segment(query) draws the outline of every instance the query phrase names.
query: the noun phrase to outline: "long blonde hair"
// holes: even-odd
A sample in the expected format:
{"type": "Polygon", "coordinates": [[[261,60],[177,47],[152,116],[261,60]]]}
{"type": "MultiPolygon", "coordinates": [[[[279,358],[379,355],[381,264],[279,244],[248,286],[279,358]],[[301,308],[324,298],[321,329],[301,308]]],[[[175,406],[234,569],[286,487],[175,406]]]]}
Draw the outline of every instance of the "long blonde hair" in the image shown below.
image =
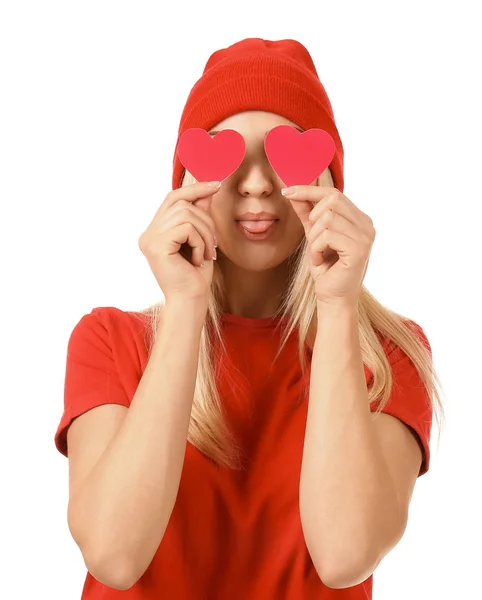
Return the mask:
{"type": "MultiPolygon", "coordinates": [[[[360,345],[363,361],[373,374],[373,381],[368,391],[369,403],[377,402],[376,412],[381,412],[389,400],[392,387],[392,375],[388,359],[377,332],[387,337],[409,357],[415,366],[425,386],[438,427],[440,437],[441,425],[445,420],[443,406],[437,386],[442,389],[433,365],[431,348],[421,340],[419,328],[414,322],[382,305],[363,285],[358,304],[360,345]]],[[[219,264],[214,260],[213,277],[205,322],[201,332],[199,356],[194,395],[187,440],[216,463],[236,470],[243,469],[243,454],[233,434],[229,429],[223,416],[222,403],[216,384],[216,370],[222,361],[215,357],[213,334],[217,337],[224,353],[227,353],[221,330],[221,318],[224,295],[223,277],[219,264]]],[[[297,327],[299,332],[298,356],[303,375],[307,369],[305,352],[307,347],[313,349],[316,333],[316,299],[309,267],[306,236],[288,259],[289,277],[286,290],[279,308],[273,317],[282,317],[276,327],[284,327],[278,352],[273,362],[277,359],[293,330],[297,327]]],[[[163,307],[165,302],[161,301],[139,312],[148,316],[147,339],[148,352],[150,356],[156,337],[163,307]]],[[[196,182],[190,173],[185,172],[182,187],[196,182]]],[[[308,399],[309,385],[305,384],[304,398],[308,399]]],[[[334,185],[328,168],[325,173],[334,185]]],[[[322,185],[320,176],[316,185],[322,185]]]]}

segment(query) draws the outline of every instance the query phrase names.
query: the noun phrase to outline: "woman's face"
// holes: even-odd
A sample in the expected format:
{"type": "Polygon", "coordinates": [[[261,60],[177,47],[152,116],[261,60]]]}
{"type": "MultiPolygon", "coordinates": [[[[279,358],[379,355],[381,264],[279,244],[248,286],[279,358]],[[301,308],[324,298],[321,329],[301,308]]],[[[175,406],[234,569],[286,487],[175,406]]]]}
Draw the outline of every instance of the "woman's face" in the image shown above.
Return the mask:
{"type": "MultiPolygon", "coordinates": [[[[262,111],[247,111],[229,117],[210,129],[209,133],[218,132],[224,129],[233,129],[242,135],[246,144],[246,154],[240,167],[230,176],[223,181],[220,191],[213,196],[211,207],[211,214],[215,225],[218,242],[218,259],[220,267],[226,259],[249,271],[261,271],[278,266],[293,253],[305,236],[303,225],[291,205],[290,201],[281,194],[283,183],[272,168],[265,153],[264,142],[267,133],[276,126],[289,124],[298,128],[296,124],[279,115],[262,111]],[[270,236],[264,240],[248,240],[239,229],[236,221],[247,211],[258,213],[262,211],[274,213],[279,220],[270,236]]],[[[325,169],[322,179],[325,185],[332,185],[329,169],[325,169]]]]}

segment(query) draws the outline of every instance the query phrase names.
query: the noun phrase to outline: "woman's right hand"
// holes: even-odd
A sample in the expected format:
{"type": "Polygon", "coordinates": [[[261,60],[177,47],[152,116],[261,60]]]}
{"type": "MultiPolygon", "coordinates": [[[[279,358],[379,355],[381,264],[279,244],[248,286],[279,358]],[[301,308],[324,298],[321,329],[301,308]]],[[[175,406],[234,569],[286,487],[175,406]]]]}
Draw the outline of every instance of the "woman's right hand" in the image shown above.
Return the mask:
{"type": "Polygon", "coordinates": [[[213,275],[213,254],[215,243],[215,229],[214,222],[209,212],[213,195],[218,191],[219,187],[210,187],[208,183],[202,182],[179,188],[168,193],[149,226],[139,237],[139,247],[147,259],[150,267],[166,299],[166,303],[175,300],[190,300],[207,302],[213,275]],[[200,266],[204,261],[204,266],[200,266]]]}

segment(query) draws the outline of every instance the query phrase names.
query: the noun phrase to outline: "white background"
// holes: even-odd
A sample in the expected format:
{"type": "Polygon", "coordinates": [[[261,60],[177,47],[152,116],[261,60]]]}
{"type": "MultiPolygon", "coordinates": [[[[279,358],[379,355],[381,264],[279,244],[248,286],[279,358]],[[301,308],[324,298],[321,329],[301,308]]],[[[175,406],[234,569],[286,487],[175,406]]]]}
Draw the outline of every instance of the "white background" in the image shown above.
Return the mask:
{"type": "Polygon", "coordinates": [[[420,323],[432,344],[435,366],[444,386],[447,424],[438,447],[434,427],[431,470],[417,481],[407,531],[399,544],[384,560],[374,575],[374,600],[479,598],[480,593],[481,479],[480,305],[481,251],[480,140],[481,136],[480,41],[476,2],[409,1],[253,2],[65,2],[3,1],[0,11],[0,162],[2,310],[2,432],[0,436],[2,469],[2,597],[13,599],[79,600],[86,572],[80,551],[71,537],[67,526],[68,460],[56,451],[53,439],[63,408],[63,391],[67,341],[75,324],[95,306],[114,306],[126,310],[139,310],[160,299],[160,290],[137,243],[171,186],[172,158],[180,115],[188,94],[212,52],[247,37],[298,39],[308,48],[332,103],[345,151],[345,194],[374,220],[377,234],[364,284],[382,303],[420,323]]]}

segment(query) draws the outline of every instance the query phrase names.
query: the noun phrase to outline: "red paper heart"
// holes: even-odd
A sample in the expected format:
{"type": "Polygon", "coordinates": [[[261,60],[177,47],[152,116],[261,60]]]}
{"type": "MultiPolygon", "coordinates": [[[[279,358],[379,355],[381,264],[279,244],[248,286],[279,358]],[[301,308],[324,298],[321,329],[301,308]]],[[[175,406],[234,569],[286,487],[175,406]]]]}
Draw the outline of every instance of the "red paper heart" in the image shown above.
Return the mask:
{"type": "Polygon", "coordinates": [[[203,129],[199,128],[191,128],[184,132],[178,142],[178,154],[181,164],[200,182],[221,181],[233,173],[240,165],[244,159],[246,147],[244,139],[237,131],[226,129],[212,136],[203,129]]]}
{"type": "Polygon", "coordinates": [[[308,185],[314,182],[330,164],[335,153],[335,142],[329,133],[321,129],[310,129],[302,133],[290,125],[281,125],[270,130],[265,139],[265,152],[272,167],[287,187],[294,185],[308,185]]]}

